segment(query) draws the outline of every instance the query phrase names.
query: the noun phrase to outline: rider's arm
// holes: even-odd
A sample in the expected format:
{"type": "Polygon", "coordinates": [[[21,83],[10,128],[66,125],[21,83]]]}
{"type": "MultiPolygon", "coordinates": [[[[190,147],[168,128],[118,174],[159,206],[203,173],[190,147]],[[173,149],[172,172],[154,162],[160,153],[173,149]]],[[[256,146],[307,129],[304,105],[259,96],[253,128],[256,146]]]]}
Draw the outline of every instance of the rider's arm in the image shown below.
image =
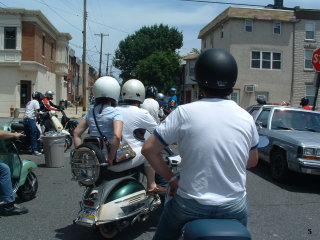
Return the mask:
{"type": "Polygon", "coordinates": [[[46,109],[55,111],[59,111],[59,109],[50,105],[53,104],[47,99],[46,98],[42,100],[43,103],[46,109]]]}
{"type": "Polygon", "coordinates": [[[249,158],[247,164],[247,166],[245,167],[250,168],[255,167],[258,163],[258,149],[256,148],[251,150],[250,150],[249,154],[249,158]]]}
{"type": "Polygon", "coordinates": [[[88,127],[87,121],[84,119],[80,120],[80,121],[78,125],[75,129],[73,133],[74,146],[77,147],[82,143],[81,136],[83,133],[88,127]]]}
{"type": "Polygon", "coordinates": [[[113,122],[113,127],[114,131],[113,135],[113,139],[112,143],[110,147],[110,152],[108,155],[107,161],[111,166],[114,158],[115,159],[116,152],[119,147],[122,135],[123,126],[123,122],[118,120],[113,122]]]}
{"type": "Polygon", "coordinates": [[[169,167],[162,158],[161,153],[165,146],[163,144],[158,138],[155,134],[152,134],[147,140],[142,148],[141,152],[147,159],[153,168],[157,173],[163,177],[168,181],[174,176],[174,174],[169,167]]]}
{"type": "Polygon", "coordinates": [[[0,139],[5,139],[18,138],[22,136],[24,135],[21,133],[16,133],[18,132],[14,133],[9,132],[2,130],[0,130],[0,139]]]}

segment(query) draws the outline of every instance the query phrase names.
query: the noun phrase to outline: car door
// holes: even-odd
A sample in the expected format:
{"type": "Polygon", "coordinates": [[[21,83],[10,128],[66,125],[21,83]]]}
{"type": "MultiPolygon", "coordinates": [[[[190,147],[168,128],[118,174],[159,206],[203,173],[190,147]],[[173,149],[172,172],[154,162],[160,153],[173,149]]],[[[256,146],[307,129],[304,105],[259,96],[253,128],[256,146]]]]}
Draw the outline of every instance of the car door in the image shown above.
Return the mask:
{"type": "MultiPolygon", "coordinates": [[[[257,128],[260,137],[261,135],[264,136],[269,137],[269,131],[270,133],[269,127],[271,116],[271,109],[267,107],[261,109],[260,110],[257,114],[255,122],[256,122],[257,128]]],[[[267,160],[269,157],[270,143],[269,145],[263,148],[259,148],[259,158],[265,160],[267,160]]]]}

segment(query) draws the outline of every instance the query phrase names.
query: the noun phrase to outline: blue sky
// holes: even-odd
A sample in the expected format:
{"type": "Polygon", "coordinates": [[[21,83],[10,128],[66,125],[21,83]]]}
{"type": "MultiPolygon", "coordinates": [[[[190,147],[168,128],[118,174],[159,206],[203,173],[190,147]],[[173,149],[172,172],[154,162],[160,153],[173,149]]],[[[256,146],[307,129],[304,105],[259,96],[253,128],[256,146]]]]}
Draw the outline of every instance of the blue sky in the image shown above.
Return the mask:
{"type": "MultiPolygon", "coordinates": [[[[100,37],[93,34],[109,34],[109,37],[104,37],[103,46],[103,54],[109,53],[113,54],[120,41],[130,34],[132,34],[143,26],[148,26],[162,23],[176,28],[183,33],[184,37],[183,47],[179,51],[181,55],[186,55],[192,48],[196,48],[200,49],[200,42],[197,38],[199,31],[225,9],[231,5],[212,4],[195,2],[190,2],[175,0],[87,0],[87,10],[88,14],[87,31],[87,62],[98,69],[99,63],[100,37]]],[[[67,32],[71,34],[72,38],[70,45],[76,52],[76,56],[81,59],[82,53],[82,32],[83,0],[56,0],[52,1],[46,0],[0,0],[0,7],[9,7],[22,8],[36,10],[41,10],[43,13],[60,32],[67,32]]],[[[320,9],[319,0],[302,0],[298,1],[284,0],[284,5],[288,7],[299,6],[303,8],[309,8],[320,9]]],[[[273,4],[274,0],[224,0],[228,2],[241,3],[262,5],[273,4]]],[[[103,69],[105,69],[107,58],[104,54],[103,59],[103,69]]]]}

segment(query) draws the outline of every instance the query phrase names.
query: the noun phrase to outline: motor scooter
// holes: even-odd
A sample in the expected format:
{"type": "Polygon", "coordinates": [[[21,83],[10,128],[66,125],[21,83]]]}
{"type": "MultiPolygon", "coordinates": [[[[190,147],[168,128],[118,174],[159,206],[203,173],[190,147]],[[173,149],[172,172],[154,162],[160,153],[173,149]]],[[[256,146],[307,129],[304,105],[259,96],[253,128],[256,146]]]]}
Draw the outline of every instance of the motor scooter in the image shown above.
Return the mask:
{"type": "Polygon", "coordinates": [[[34,171],[37,167],[37,166],[33,161],[21,159],[19,155],[18,151],[14,143],[10,140],[0,140],[0,161],[8,165],[10,169],[12,181],[13,192],[17,194],[20,199],[24,201],[29,201],[35,197],[38,189],[38,181],[34,171]]]}
{"type": "MultiPolygon", "coordinates": [[[[184,226],[181,238],[181,240],[204,240],[202,239],[211,240],[251,240],[251,235],[247,228],[243,225],[237,220],[233,219],[198,219],[189,222],[184,226]]],[[[175,156],[171,154],[172,155],[167,157],[168,163],[174,173],[179,174],[179,168],[181,161],[179,154],[175,156]]],[[[265,136],[260,136],[259,141],[258,148],[266,147],[269,143],[269,139],[265,136]]],[[[170,194],[170,187],[168,187],[167,192],[165,198],[165,202],[168,202],[172,197],[170,194]]]]}
{"type": "Polygon", "coordinates": [[[84,193],[80,203],[80,210],[77,217],[74,221],[75,224],[90,228],[98,228],[102,236],[107,239],[111,239],[128,226],[137,221],[144,221],[148,218],[149,214],[161,205],[161,201],[158,194],[147,194],[146,178],[143,172],[142,166],[119,173],[113,172],[107,169],[107,164],[100,148],[92,144],[84,143],[71,152],[71,167],[73,179],[79,182],[80,185],[85,187],[84,193]]]}

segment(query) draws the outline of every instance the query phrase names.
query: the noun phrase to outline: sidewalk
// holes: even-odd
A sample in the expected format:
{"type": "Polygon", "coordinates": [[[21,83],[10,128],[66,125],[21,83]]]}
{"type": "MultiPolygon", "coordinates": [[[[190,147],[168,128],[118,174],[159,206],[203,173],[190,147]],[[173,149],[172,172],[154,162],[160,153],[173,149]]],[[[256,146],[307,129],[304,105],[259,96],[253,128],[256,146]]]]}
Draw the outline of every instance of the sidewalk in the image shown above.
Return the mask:
{"type": "Polygon", "coordinates": [[[83,112],[83,110],[82,106],[78,106],[77,108],[75,107],[69,107],[64,110],[64,111],[69,118],[73,118],[78,119],[83,117],[86,113],[87,112],[83,112]]]}

